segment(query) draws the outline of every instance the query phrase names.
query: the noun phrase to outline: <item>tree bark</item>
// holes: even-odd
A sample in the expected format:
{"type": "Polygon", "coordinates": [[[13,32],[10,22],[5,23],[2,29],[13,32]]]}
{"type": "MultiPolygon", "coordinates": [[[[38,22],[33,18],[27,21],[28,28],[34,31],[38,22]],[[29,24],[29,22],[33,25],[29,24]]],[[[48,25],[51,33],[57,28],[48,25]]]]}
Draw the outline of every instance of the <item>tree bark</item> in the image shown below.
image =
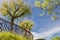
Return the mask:
{"type": "Polygon", "coordinates": [[[24,35],[23,36],[27,38],[27,30],[24,30],[24,35]]]}
{"type": "Polygon", "coordinates": [[[14,17],[11,18],[11,23],[10,32],[14,31],[13,30],[14,21],[14,17]]]}

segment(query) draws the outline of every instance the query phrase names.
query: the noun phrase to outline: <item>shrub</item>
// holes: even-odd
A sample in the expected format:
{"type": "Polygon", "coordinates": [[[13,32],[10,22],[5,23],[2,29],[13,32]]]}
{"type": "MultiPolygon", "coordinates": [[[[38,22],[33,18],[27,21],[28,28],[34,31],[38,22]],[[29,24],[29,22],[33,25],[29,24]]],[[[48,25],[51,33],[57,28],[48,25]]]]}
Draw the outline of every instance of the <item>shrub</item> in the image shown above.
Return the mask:
{"type": "Polygon", "coordinates": [[[0,40],[26,40],[26,38],[17,34],[16,34],[9,32],[0,32],[0,40]]]}

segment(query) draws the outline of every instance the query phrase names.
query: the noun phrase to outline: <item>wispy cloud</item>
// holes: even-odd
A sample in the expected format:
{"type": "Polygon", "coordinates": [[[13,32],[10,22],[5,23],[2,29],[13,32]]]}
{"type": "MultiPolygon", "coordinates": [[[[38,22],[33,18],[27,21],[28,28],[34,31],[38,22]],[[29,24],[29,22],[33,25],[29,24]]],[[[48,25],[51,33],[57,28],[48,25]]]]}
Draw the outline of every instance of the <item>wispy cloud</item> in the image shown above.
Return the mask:
{"type": "Polygon", "coordinates": [[[31,33],[34,35],[34,39],[43,38],[50,37],[55,33],[59,32],[60,31],[60,27],[55,27],[53,28],[41,33],[33,32],[31,33]]]}

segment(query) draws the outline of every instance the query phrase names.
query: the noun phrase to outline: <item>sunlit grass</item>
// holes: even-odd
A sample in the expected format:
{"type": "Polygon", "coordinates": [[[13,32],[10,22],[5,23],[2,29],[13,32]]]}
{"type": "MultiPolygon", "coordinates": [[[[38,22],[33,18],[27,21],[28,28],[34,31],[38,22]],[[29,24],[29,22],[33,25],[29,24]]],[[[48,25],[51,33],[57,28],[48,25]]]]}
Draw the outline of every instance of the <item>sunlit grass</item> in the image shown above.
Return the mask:
{"type": "Polygon", "coordinates": [[[28,40],[26,38],[20,35],[9,32],[0,32],[0,40],[28,40]]]}

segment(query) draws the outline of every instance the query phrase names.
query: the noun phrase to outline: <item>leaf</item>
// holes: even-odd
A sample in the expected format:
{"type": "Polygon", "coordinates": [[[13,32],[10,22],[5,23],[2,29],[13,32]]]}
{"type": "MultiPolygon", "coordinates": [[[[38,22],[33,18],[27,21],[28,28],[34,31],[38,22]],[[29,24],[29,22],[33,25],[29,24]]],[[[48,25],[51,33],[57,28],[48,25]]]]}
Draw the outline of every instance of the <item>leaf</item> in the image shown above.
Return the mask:
{"type": "Polygon", "coordinates": [[[42,3],[42,8],[45,9],[46,9],[47,5],[48,7],[49,2],[48,1],[44,1],[44,3],[42,3]]]}
{"type": "Polygon", "coordinates": [[[50,9],[48,12],[48,15],[52,14],[52,11],[50,9]]]}
{"type": "Polygon", "coordinates": [[[36,1],[35,4],[36,7],[41,7],[41,3],[38,1],[36,1]]]}
{"type": "Polygon", "coordinates": [[[52,16],[51,18],[52,20],[56,20],[58,18],[56,16],[52,16]]]}
{"type": "Polygon", "coordinates": [[[6,1],[3,1],[2,3],[2,7],[3,7],[7,8],[8,6],[6,1]]]}
{"type": "Polygon", "coordinates": [[[4,16],[8,15],[7,11],[3,10],[2,11],[2,15],[4,16]]]}
{"type": "Polygon", "coordinates": [[[51,12],[54,8],[54,6],[52,5],[48,5],[48,10],[51,10],[51,12]]]}

